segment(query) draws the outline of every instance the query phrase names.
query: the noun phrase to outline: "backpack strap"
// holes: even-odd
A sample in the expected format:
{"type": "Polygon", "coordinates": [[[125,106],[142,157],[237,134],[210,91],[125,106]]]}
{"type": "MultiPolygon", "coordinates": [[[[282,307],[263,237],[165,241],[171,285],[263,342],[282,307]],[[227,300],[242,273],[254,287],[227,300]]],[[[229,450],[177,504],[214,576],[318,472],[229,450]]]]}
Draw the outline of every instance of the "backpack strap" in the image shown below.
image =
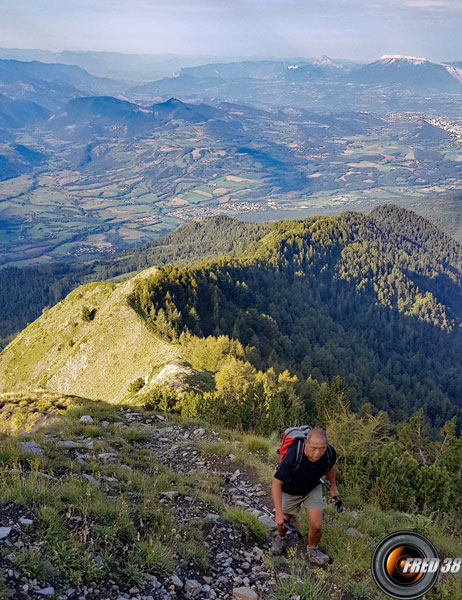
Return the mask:
{"type": "Polygon", "coordinates": [[[296,445],[296,454],[294,462],[293,469],[294,471],[298,469],[301,465],[304,451],[304,445],[305,439],[301,438],[297,440],[296,445]]]}

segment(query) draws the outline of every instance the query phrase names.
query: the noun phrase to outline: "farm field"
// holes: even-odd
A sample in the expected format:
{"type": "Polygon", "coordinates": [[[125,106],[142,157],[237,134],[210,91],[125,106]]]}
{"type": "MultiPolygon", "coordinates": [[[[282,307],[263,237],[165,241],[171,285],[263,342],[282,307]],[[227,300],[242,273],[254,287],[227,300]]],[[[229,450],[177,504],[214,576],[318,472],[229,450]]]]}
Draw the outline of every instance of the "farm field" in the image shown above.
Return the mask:
{"type": "Polygon", "coordinates": [[[177,120],[167,127],[158,128],[140,137],[114,136],[110,127],[94,137],[81,134],[69,139],[69,131],[49,133],[39,129],[18,133],[16,141],[44,154],[47,160],[21,176],[0,181],[0,266],[19,266],[56,260],[83,260],[123,250],[152,240],[188,220],[224,213],[246,220],[267,220],[320,213],[332,214],[347,209],[365,210],[390,201],[426,213],[442,194],[458,193],[462,186],[462,142],[421,115],[395,114],[378,116],[367,112],[351,113],[347,119],[333,114],[262,112],[256,115],[254,110],[241,107],[239,111],[220,105],[224,117],[200,123],[177,120]]]}

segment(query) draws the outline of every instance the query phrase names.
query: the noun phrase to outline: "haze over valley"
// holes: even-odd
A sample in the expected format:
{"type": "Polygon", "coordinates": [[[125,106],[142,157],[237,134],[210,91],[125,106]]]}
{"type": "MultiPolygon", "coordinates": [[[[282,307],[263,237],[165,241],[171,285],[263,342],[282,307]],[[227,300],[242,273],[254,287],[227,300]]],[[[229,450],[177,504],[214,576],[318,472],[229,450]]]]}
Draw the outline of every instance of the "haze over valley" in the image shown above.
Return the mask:
{"type": "MultiPolygon", "coordinates": [[[[225,213],[242,219],[263,221],[325,213],[334,214],[346,209],[366,210],[390,201],[429,216],[447,232],[460,239],[462,231],[459,203],[462,162],[462,121],[458,113],[462,92],[462,69],[459,63],[438,63],[418,58],[388,55],[368,64],[327,58],[314,59],[233,61],[181,67],[168,76],[150,82],[133,80],[142,76],[134,69],[131,81],[101,76],[102,64],[112,76],[120,55],[82,53],[79,61],[99,74],[92,74],[78,66],[0,58],[0,266],[16,266],[60,260],[73,261],[116,252],[152,240],[188,220],[225,213]]],[[[27,58],[43,58],[46,53],[28,50],[27,58]]],[[[0,56],[11,55],[13,51],[2,50],[0,56]]]]}

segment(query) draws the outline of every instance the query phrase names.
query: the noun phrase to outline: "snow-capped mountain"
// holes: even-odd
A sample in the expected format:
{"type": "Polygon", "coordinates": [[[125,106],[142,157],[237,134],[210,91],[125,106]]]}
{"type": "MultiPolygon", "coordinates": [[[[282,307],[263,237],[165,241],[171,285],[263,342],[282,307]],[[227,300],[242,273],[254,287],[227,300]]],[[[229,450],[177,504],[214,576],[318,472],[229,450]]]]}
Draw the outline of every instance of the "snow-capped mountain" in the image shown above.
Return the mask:
{"type": "Polygon", "coordinates": [[[449,92],[462,92],[462,71],[456,67],[441,63],[433,62],[423,58],[399,55],[384,55],[379,60],[369,64],[351,73],[350,80],[356,83],[393,85],[402,85],[409,88],[432,89],[449,92]]]}

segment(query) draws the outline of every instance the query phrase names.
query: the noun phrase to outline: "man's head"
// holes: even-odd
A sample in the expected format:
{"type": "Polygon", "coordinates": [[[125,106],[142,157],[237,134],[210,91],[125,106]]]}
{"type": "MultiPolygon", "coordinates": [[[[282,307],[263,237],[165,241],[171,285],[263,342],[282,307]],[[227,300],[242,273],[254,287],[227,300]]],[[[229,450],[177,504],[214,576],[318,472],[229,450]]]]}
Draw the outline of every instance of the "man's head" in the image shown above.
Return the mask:
{"type": "Polygon", "coordinates": [[[309,430],[305,441],[305,446],[304,450],[305,454],[310,461],[314,462],[318,460],[323,456],[326,451],[327,447],[327,434],[323,429],[319,428],[314,428],[309,430]]]}

